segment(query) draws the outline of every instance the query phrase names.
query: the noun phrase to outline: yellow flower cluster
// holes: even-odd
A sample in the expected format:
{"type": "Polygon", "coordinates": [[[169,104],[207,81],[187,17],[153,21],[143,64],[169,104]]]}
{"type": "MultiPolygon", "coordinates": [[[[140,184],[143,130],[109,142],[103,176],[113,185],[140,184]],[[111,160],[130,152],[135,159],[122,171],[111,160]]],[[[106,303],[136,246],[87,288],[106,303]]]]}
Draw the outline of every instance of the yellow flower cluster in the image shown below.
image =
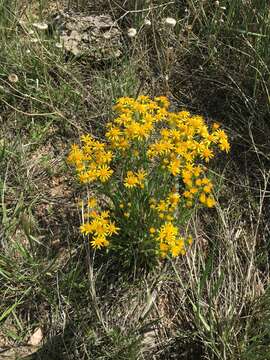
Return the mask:
{"type": "Polygon", "coordinates": [[[179,193],[175,192],[174,192],[169,193],[169,194],[165,200],[161,200],[158,202],[153,198],[150,199],[150,208],[154,209],[158,212],[160,220],[161,219],[165,219],[171,221],[173,220],[174,216],[173,216],[175,212],[180,201],[180,197],[179,193]]]}
{"type": "Polygon", "coordinates": [[[171,222],[170,221],[164,223],[159,230],[158,233],[157,239],[159,242],[160,253],[162,257],[166,257],[170,253],[172,257],[176,257],[181,254],[185,254],[186,250],[185,249],[185,240],[183,237],[179,237],[179,231],[177,227],[171,222]]]}
{"type": "MultiPolygon", "coordinates": [[[[105,207],[113,212],[113,217],[121,227],[121,231],[109,217],[108,213],[90,210],[89,216],[90,220],[81,226],[81,232],[86,235],[91,235],[91,245],[96,248],[107,246],[121,236],[124,227],[138,229],[145,229],[146,234],[153,240],[153,245],[162,256],[170,255],[174,257],[185,252],[185,245],[191,241],[185,240],[179,233],[178,219],[180,210],[184,208],[191,208],[198,202],[210,208],[216,204],[213,194],[213,183],[207,175],[208,170],[206,166],[215,155],[216,150],[228,152],[230,147],[226,133],[220,129],[220,124],[214,123],[210,129],[202,116],[192,115],[187,111],[169,112],[170,103],[168,99],[162,96],[151,99],[146,96],[140,96],[136,99],[125,97],[118,99],[113,109],[116,113],[115,119],[107,124],[104,140],[97,141],[92,135],[85,135],[81,137],[81,146],[73,145],[68,158],[68,162],[75,166],[79,180],[84,184],[92,184],[101,197],[105,195],[110,198],[112,205],[105,207]],[[126,207],[123,203],[132,204],[126,207]]],[[[96,199],[88,201],[88,207],[94,208],[96,199]]]]}
{"type": "Polygon", "coordinates": [[[120,98],[114,108],[114,110],[120,115],[106,126],[109,128],[105,135],[113,148],[121,149],[125,150],[131,147],[131,143],[134,141],[142,142],[148,139],[152,135],[155,130],[155,123],[163,120],[167,113],[166,109],[169,107],[169,102],[166,97],[156,97],[154,102],[150,98],[146,96],[139,96],[137,100],[126,97],[120,98]]]}
{"type": "MultiPolygon", "coordinates": [[[[115,222],[110,220],[110,216],[108,211],[101,211],[100,213],[94,210],[92,210],[85,215],[92,220],[86,222],[81,225],[80,229],[82,234],[87,235],[91,235],[91,245],[95,248],[99,248],[104,247],[109,245],[108,238],[115,234],[117,234],[120,229],[116,227],[115,222]]],[[[94,198],[88,201],[88,205],[90,208],[95,207],[97,202],[94,198]]]]}
{"type": "Polygon", "coordinates": [[[77,144],[72,145],[70,153],[67,160],[71,164],[75,165],[79,179],[84,184],[93,182],[98,180],[103,183],[109,180],[114,171],[109,166],[113,158],[113,152],[107,149],[105,144],[94,139],[91,135],[88,134],[81,137],[82,147],[80,148],[77,144]]]}

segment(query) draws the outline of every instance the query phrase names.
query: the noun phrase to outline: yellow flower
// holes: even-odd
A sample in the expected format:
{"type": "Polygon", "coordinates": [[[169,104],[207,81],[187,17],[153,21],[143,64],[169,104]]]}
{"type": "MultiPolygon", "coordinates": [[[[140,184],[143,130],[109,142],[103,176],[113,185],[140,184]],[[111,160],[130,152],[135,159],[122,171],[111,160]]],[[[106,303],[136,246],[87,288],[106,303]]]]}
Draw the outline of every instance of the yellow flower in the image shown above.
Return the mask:
{"type": "Polygon", "coordinates": [[[149,96],[141,95],[139,97],[138,95],[137,101],[142,102],[149,102],[150,100],[149,96]]]}
{"type": "Polygon", "coordinates": [[[172,257],[176,257],[180,255],[181,254],[184,247],[184,242],[183,238],[180,238],[176,240],[174,245],[172,246],[171,251],[172,257]]]}
{"type": "Polygon", "coordinates": [[[162,241],[166,241],[168,243],[175,241],[175,237],[178,233],[178,229],[174,226],[172,222],[165,222],[165,224],[161,226],[158,236],[158,240],[162,241]]]}
{"type": "Polygon", "coordinates": [[[111,126],[109,130],[106,132],[105,136],[111,141],[119,141],[120,137],[122,133],[120,129],[119,128],[115,126],[111,126]]]}
{"type": "Polygon", "coordinates": [[[165,121],[168,115],[168,113],[165,108],[159,108],[156,113],[155,117],[155,121],[165,121]]]}
{"type": "Polygon", "coordinates": [[[120,230],[120,228],[116,227],[114,223],[113,222],[109,222],[109,223],[106,228],[107,232],[108,235],[112,236],[114,234],[118,234],[118,230],[120,230]]]}
{"type": "Polygon", "coordinates": [[[168,253],[169,247],[168,245],[164,243],[160,243],[160,251],[161,257],[166,257],[168,253]]]}
{"type": "Polygon", "coordinates": [[[91,241],[92,248],[93,247],[99,249],[103,246],[108,246],[109,242],[107,241],[105,236],[103,235],[97,235],[99,236],[94,236],[91,241]]]}
{"type": "Polygon", "coordinates": [[[201,184],[204,185],[209,185],[210,184],[210,180],[208,178],[204,178],[201,180],[201,184]]]}
{"type": "Polygon", "coordinates": [[[93,198],[89,198],[88,201],[88,205],[90,208],[94,208],[97,204],[97,199],[93,198]]]}
{"type": "Polygon", "coordinates": [[[164,138],[168,139],[170,136],[171,135],[170,130],[165,128],[166,129],[162,129],[160,132],[161,136],[164,138]]]}
{"type": "Polygon", "coordinates": [[[199,176],[202,172],[202,170],[200,166],[195,166],[197,167],[194,167],[192,171],[194,176],[196,177],[200,177],[199,176]]]}
{"type": "Polygon", "coordinates": [[[199,129],[199,131],[200,135],[204,138],[208,138],[209,134],[208,130],[206,125],[205,125],[203,126],[199,129]]]}
{"type": "Polygon", "coordinates": [[[169,160],[165,158],[163,161],[164,166],[165,165],[168,165],[170,161],[169,160]]]}
{"type": "Polygon", "coordinates": [[[160,106],[164,107],[166,110],[170,105],[170,103],[168,99],[166,98],[168,97],[162,96],[158,96],[160,97],[155,97],[154,100],[160,104],[160,106]]]}
{"type": "Polygon", "coordinates": [[[200,179],[196,179],[195,182],[196,187],[197,186],[201,186],[202,184],[202,180],[200,179]]]}
{"type": "Polygon", "coordinates": [[[89,171],[82,173],[79,174],[79,180],[83,183],[89,183],[95,181],[97,178],[97,171],[95,170],[89,170],[89,171]]]}
{"type": "Polygon", "coordinates": [[[227,136],[224,130],[217,130],[215,133],[216,137],[220,140],[227,140],[227,136]]]}
{"type": "Polygon", "coordinates": [[[142,140],[146,137],[148,136],[147,130],[145,127],[138,123],[134,121],[131,122],[131,123],[126,126],[125,131],[124,131],[126,135],[132,139],[137,139],[141,141],[142,140]]]}
{"type": "Polygon", "coordinates": [[[230,145],[228,141],[226,140],[228,139],[221,139],[219,143],[219,147],[222,151],[226,151],[228,153],[230,149],[230,145]]]}
{"type": "Polygon", "coordinates": [[[169,163],[168,168],[172,175],[175,176],[179,174],[180,172],[180,167],[181,163],[180,159],[175,159],[173,160],[169,163]]]}
{"type": "Polygon", "coordinates": [[[183,194],[184,197],[188,199],[192,199],[193,198],[193,194],[189,191],[184,191],[183,194]]]}
{"type": "Polygon", "coordinates": [[[216,130],[220,128],[220,124],[215,122],[216,123],[213,123],[212,127],[215,131],[216,130]]]}
{"type": "Polygon", "coordinates": [[[131,171],[128,171],[126,178],[124,180],[124,186],[128,188],[132,188],[137,186],[138,182],[137,176],[131,171]]]}
{"type": "Polygon", "coordinates": [[[100,178],[101,182],[105,182],[108,181],[108,180],[111,176],[113,172],[114,171],[107,166],[108,165],[104,165],[100,167],[99,167],[97,171],[97,176],[100,178]]]}
{"type": "Polygon", "coordinates": [[[117,148],[118,148],[123,151],[129,148],[130,145],[127,139],[123,138],[118,141],[120,142],[115,141],[117,142],[112,142],[112,147],[117,148]]]}
{"type": "Polygon", "coordinates": [[[102,164],[109,163],[112,161],[113,155],[111,151],[108,151],[100,153],[100,159],[101,157],[100,161],[102,164]]]}
{"type": "Polygon", "coordinates": [[[75,165],[83,160],[84,160],[84,155],[82,151],[80,149],[78,145],[74,144],[71,146],[71,150],[67,159],[68,162],[75,165]]]}
{"type": "Polygon", "coordinates": [[[199,199],[202,204],[206,204],[206,195],[203,193],[202,193],[199,198],[199,199]]]}
{"type": "Polygon", "coordinates": [[[192,176],[192,172],[189,170],[183,170],[182,173],[183,182],[186,184],[188,184],[192,183],[191,180],[192,176]]]}
{"type": "Polygon", "coordinates": [[[165,201],[163,200],[162,199],[156,207],[157,211],[160,212],[165,212],[167,209],[167,205],[165,201]]]}
{"type": "Polygon", "coordinates": [[[157,231],[156,230],[154,227],[151,227],[149,230],[150,233],[153,234],[157,231]]]}
{"type": "Polygon", "coordinates": [[[203,191],[206,193],[210,193],[212,188],[212,184],[208,184],[210,185],[206,185],[203,187],[203,191]]]}
{"type": "Polygon", "coordinates": [[[174,192],[175,193],[170,193],[168,199],[169,203],[173,206],[177,205],[179,203],[180,199],[180,195],[178,193],[174,192]]]}
{"type": "Polygon", "coordinates": [[[190,112],[189,112],[185,110],[178,112],[179,119],[180,118],[185,119],[189,117],[190,116],[190,112]]]}
{"type": "Polygon", "coordinates": [[[92,225],[88,222],[83,224],[80,227],[80,229],[81,233],[86,235],[90,234],[93,230],[93,229],[92,225]]]}
{"type": "Polygon", "coordinates": [[[208,148],[204,148],[204,149],[201,154],[202,158],[204,158],[206,162],[209,162],[210,159],[214,157],[214,155],[213,151],[208,148]]]}
{"type": "Polygon", "coordinates": [[[151,155],[154,156],[165,155],[169,153],[173,148],[173,144],[170,141],[162,140],[158,142],[156,142],[150,146],[148,153],[148,156],[151,157],[151,155]]]}
{"type": "Polygon", "coordinates": [[[142,168],[141,170],[139,170],[136,174],[138,181],[138,182],[142,187],[143,185],[143,183],[147,174],[146,173],[142,168]]]}
{"type": "Polygon", "coordinates": [[[100,215],[100,217],[102,220],[105,219],[109,218],[109,214],[110,216],[109,211],[102,211],[100,215]]]}
{"type": "Polygon", "coordinates": [[[107,221],[104,221],[100,219],[94,219],[91,223],[92,228],[92,232],[93,232],[97,235],[106,235],[107,231],[106,230],[107,221]]]}
{"type": "Polygon", "coordinates": [[[207,207],[212,208],[216,203],[214,199],[215,198],[209,197],[207,197],[206,201],[206,205],[207,207]]]}
{"type": "Polygon", "coordinates": [[[89,212],[89,217],[90,217],[94,218],[98,216],[98,212],[94,210],[89,212]]]}
{"type": "Polygon", "coordinates": [[[189,118],[188,123],[193,127],[197,129],[202,129],[200,128],[204,125],[204,121],[202,117],[203,116],[198,116],[196,115],[189,118]]]}
{"type": "Polygon", "coordinates": [[[105,145],[105,144],[98,141],[95,141],[93,145],[93,149],[97,152],[98,151],[104,151],[105,145]]]}
{"type": "Polygon", "coordinates": [[[81,142],[83,142],[83,143],[91,145],[92,144],[94,140],[92,136],[93,135],[87,134],[86,135],[82,135],[80,138],[81,142]]]}

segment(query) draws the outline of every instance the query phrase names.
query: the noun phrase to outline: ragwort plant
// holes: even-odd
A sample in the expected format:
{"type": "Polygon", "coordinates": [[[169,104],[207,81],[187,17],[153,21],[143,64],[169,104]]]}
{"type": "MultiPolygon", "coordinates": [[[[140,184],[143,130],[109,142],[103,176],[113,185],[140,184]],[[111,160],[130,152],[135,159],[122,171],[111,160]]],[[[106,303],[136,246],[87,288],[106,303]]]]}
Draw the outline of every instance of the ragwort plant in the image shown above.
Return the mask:
{"type": "Polygon", "coordinates": [[[108,123],[104,141],[96,140],[91,134],[81,136],[81,146],[73,144],[67,161],[75,166],[78,179],[87,189],[87,196],[82,200],[83,220],[80,229],[81,233],[88,236],[92,247],[96,249],[107,248],[118,255],[125,265],[152,266],[157,264],[159,258],[174,257],[185,254],[188,246],[192,241],[191,236],[186,233],[185,229],[192,210],[197,203],[211,208],[216,204],[212,193],[213,183],[209,178],[207,164],[215,155],[215,150],[229,151],[230,147],[226,133],[215,122],[209,130],[202,116],[192,115],[187,111],[169,112],[170,103],[166,97],[157,97],[153,100],[146,96],[140,96],[136,99],[125,97],[119,98],[113,109],[117,116],[112,122],[108,123]]]}

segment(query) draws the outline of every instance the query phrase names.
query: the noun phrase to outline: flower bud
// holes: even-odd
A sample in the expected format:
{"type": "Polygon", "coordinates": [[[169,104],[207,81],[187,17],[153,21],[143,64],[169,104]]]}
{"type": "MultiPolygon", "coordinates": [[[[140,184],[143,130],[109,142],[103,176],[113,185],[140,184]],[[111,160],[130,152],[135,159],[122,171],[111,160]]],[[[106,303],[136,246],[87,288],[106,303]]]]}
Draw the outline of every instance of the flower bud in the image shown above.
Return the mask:
{"type": "Polygon", "coordinates": [[[148,27],[152,26],[151,25],[151,21],[149,19],[145,18],[144,21],[144,25],[148,27]]]}
{"type": "Polygon", "coordinates": [[[127,35],[131,38],[135,37],[137,33],[137,30],[134,28],[130,28],[127,33],[127,35]]]}
{"type": "Polygon", "coordinates": [[[176,20],[174,18],[168,17],[167,17],[164,22],[165,22],[165,23],[168,27],[172,27],[173,28],[176,24],[176,20]]]}
{"type": "Polygon", "coordinates": [[[17,75],[13,73],[11,73],[10,75],[9,73],[8,79],[10,83],[15,83],[19,81],[17,80],[19,80],[17,75]]]}

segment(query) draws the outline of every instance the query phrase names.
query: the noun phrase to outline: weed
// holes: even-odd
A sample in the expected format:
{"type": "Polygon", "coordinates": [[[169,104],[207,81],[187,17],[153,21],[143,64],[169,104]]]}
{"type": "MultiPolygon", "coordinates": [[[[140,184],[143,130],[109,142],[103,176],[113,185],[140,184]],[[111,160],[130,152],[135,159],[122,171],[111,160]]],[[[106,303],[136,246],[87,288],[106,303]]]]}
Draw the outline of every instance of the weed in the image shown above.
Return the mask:
{"type": "Polygon", "coordinates": [[[7,348],[21,349],[38,327],[43,330],[44,338],[33,359],[229,359],[267,359],[269,351],[269,204],[269,10],[267,0],[233,1],[118,1],[102,0],[14,1],[0,0],[0,197],[0,284],[0,347],[5,357],[7,348]],[[81,208],[77,206],[80,186],[75,183],[72,193],[65,163],[67,144],[75,142],[82,134],[89,133],[97,140],[103,142],[103,128],[114,115],[110,107],[119,98],[125,96],[136,98],[142,93],[154,97],[164,93],[171,101],[171,111],[187,107],[194,113],[202,113],[208,127],[212,118],[218,120],[231,138],[230,156],[213,159],[210,176],[215,180],[216,207],[205,211],[195,209],[187,225],[194,241],[187,249],[186,256],[164,261],[147,275],[141,273],[139,279],[133,274],[123,273],[123,269],[102,252],[97,256],[88,243],[78,236],[81,208]],[[68,9],[69,13],[89,15],[109,13],[122,33],[122,56],[109,62],[100,63],[69,56],[58,45],[58,34],[50,29],[50,14],[68,9]],[[33,26],[34,22],[48,23],[49,32],[33,26]],[[136,28],[136,36],[128,37],[129,28],[136,28]],[[175,19],[166,28],[167,17],[175,19]]]}

